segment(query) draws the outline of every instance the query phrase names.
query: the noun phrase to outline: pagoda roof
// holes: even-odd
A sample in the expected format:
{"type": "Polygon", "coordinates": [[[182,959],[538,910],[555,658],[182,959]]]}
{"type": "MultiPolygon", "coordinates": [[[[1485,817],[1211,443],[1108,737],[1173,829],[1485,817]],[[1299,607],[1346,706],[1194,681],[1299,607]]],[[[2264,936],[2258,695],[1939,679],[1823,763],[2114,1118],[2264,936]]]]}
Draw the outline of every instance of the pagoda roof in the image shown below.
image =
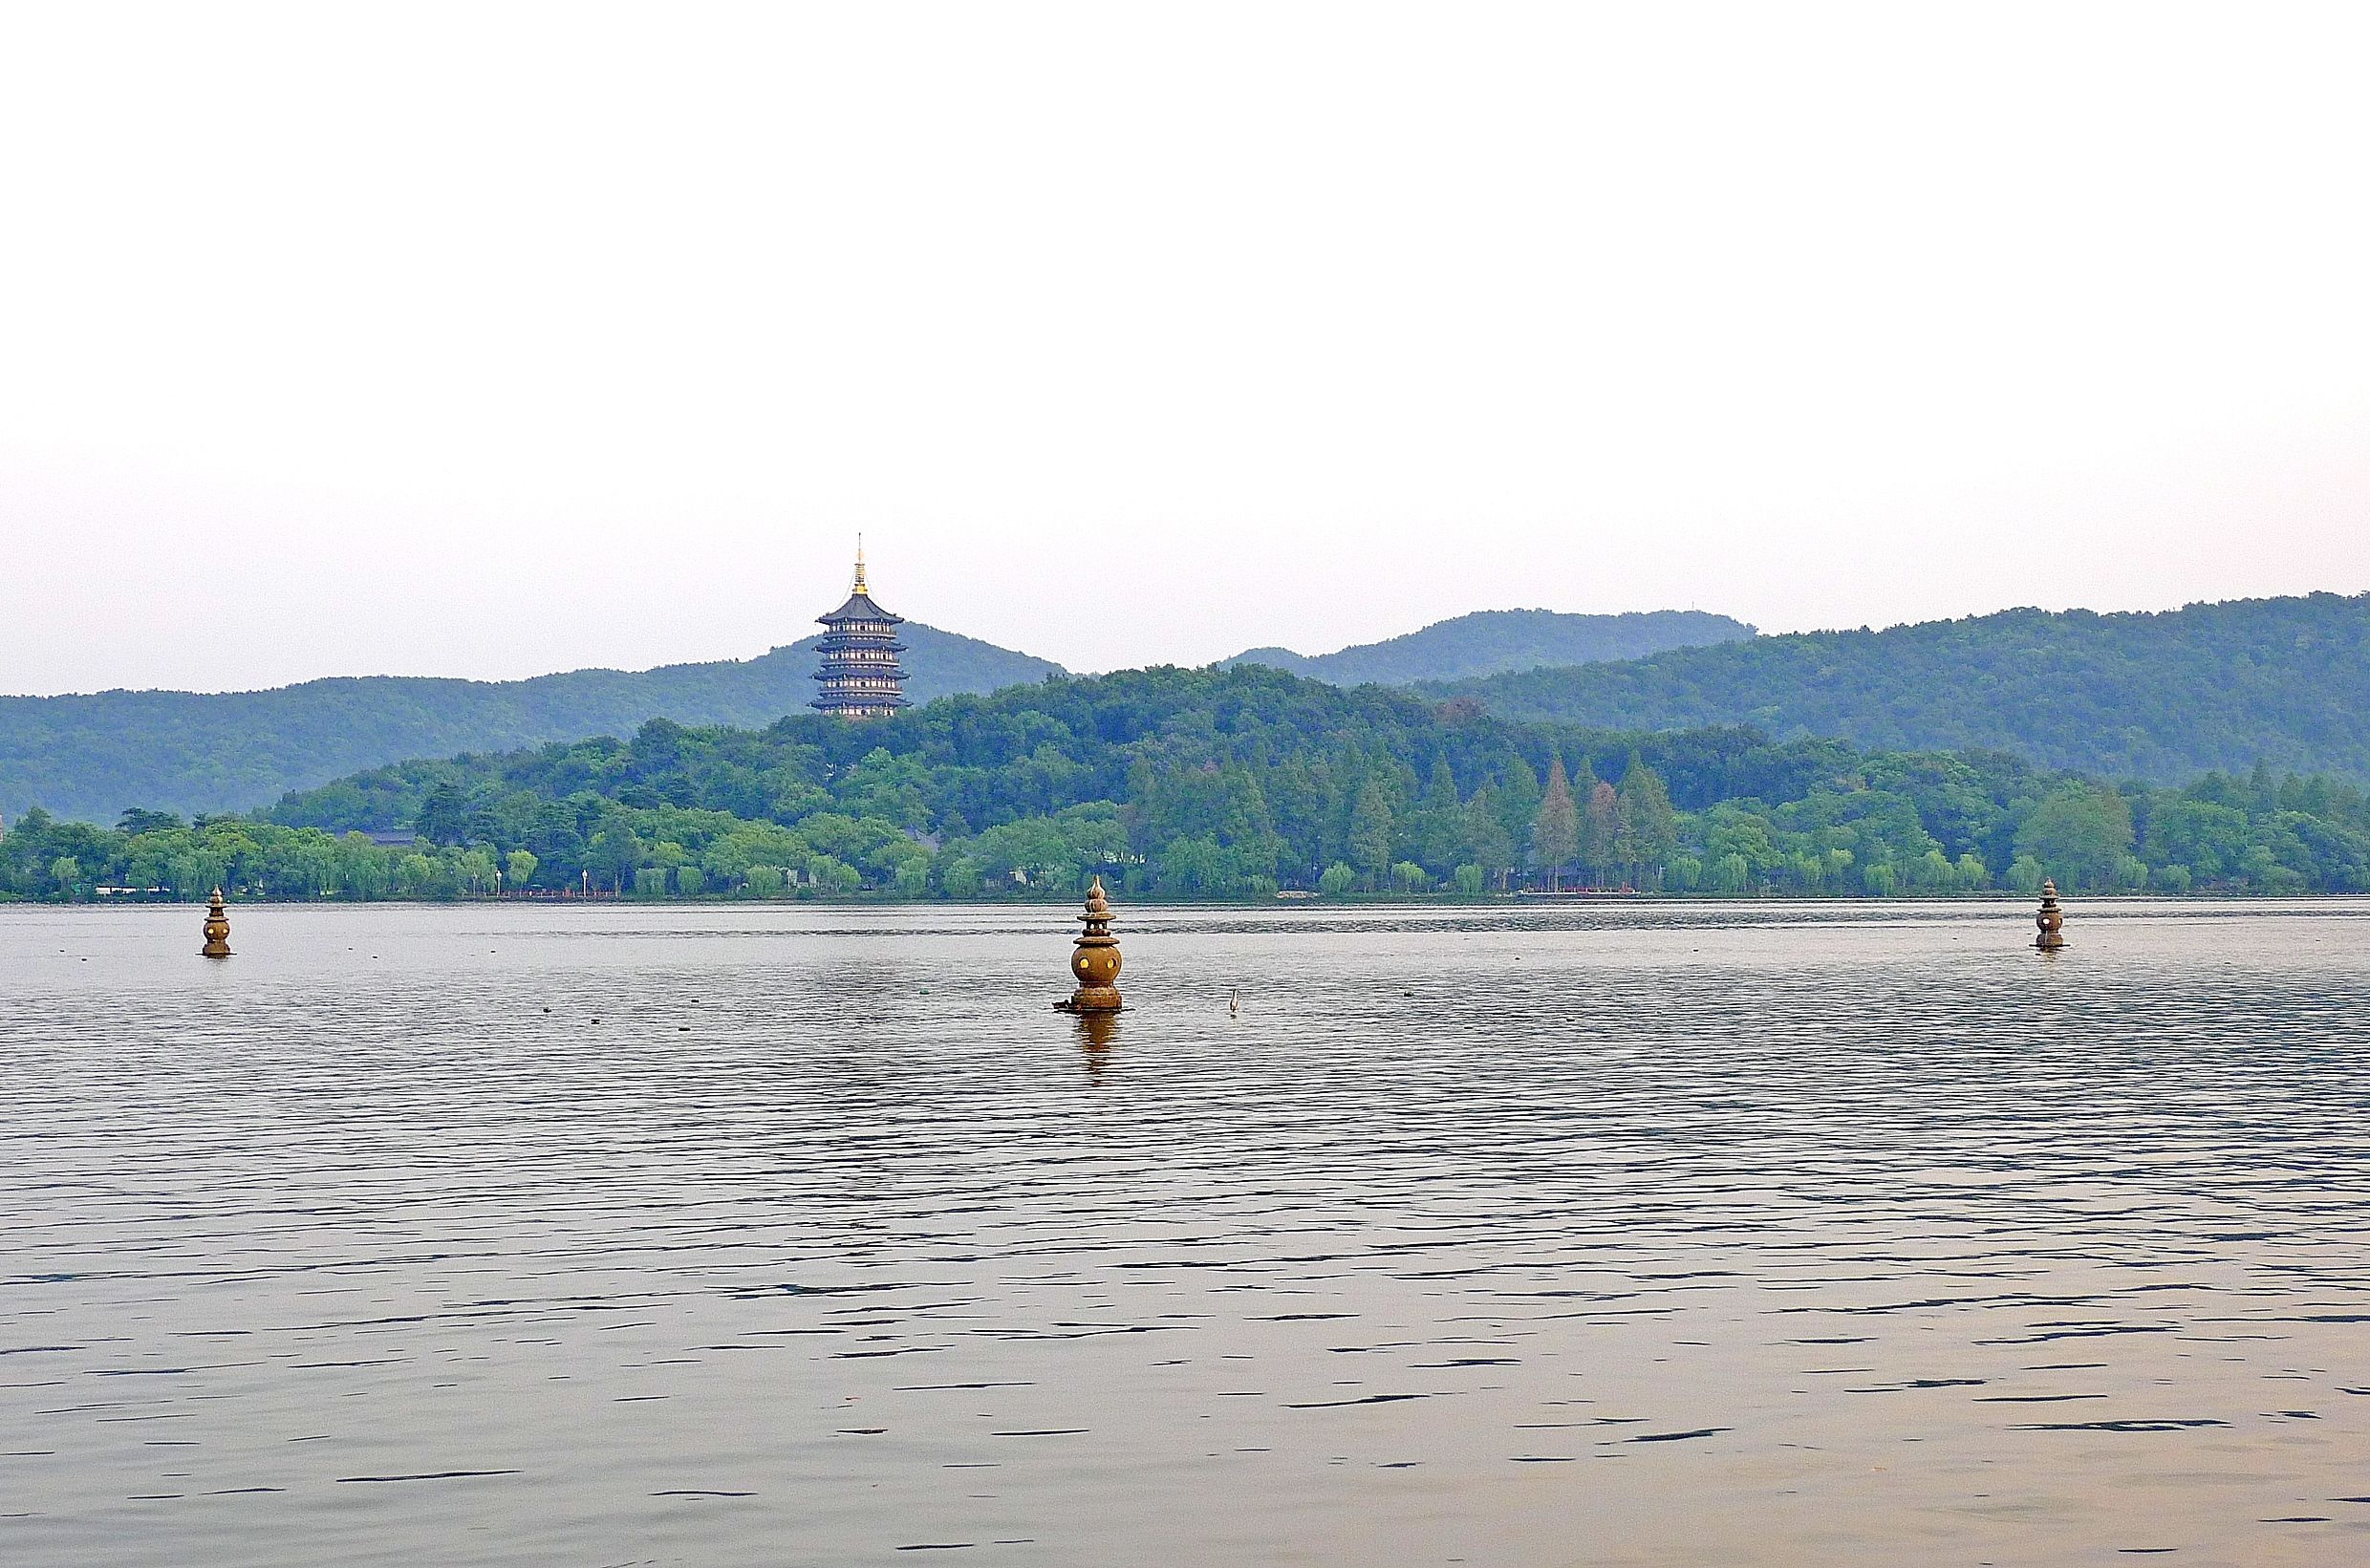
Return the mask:
{"type": "Polygon", "coordinates": [[[904,618],[880,608],[864,591],[855,592],[837,610],[818,617],[819,623],[829,625],[842,621],[864,620],[901,623],[904,618]]]}

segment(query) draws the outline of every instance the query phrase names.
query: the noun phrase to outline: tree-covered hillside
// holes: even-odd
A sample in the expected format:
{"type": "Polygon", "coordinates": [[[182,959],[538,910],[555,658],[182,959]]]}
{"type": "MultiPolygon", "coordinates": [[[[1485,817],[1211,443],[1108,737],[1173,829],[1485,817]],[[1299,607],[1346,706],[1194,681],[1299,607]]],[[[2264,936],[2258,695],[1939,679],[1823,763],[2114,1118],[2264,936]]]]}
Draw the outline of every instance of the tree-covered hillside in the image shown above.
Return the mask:
{"type": "Polygon", "coordinates": [[[1502,717],[1648,730],[1749,723],[1780,737],[1829,736],[1878,748],[2013,750],[2041,764],[2107,777],[2172,781],[2255,764],[2370,780],[2370,595],[2320,595],[2227,602],[2159,613],[2015,611],[1979,617],[1865,631],[1769,635],[1729,644],[1667,652],[1635,661],[1505,675],[1432,688],[1440,694],[1471,696],[1502,717]]]}
{"type": "Polygon", "coordinates": [[[29,817],[0,840],[0,895],[79,898],[109,886],[200,897],[212,885],[282,896],[454,896],[502,888],[766,897],[862,892],[909,897],[1070,896],[1094,872],[1131,894],[1181,898],[1267,897],[1281,887],[1405,893],[1579,885],[1723,893],[1951,893],[2036,887],[2045,874],[2071,888],[2295,891],[2370,890],[2370,808],[2361,790],[2309,778],[2211,775],[2181,790],[2110,786],[2004,756],[1869,753],[1834,741],[1772,741],[1746,729],[1637,735],[1504,722],[1465,702],[1437,705],[1373,686],[1346,690],[1249,666],[1230,672],[1154,670],[951,698],[888,720],[855,724],[803,714],[760,730],[695,728],[653,719],[634,736],[378,768],[283,801],[263,820],[193,823],[136,813],[116,830],[29,817]],[[349,830],[408,827],[418,845],[381,845],[349,830]]]}
{"type": "MultiPolygon", "coordinates": [[[[684,664],[645,671],[585,670],[506,682],[392,677],[320,679],[269,691],[224,694],[123,691],[54,698],[0,698],[0,813],[12,817],[38,804],[55,815],[103,822],[133,806],[185,812],[243,811],[362,768],[406,758],[507,748],[600,733],[629,733],[652,716],[693,724],[761,725],[805,707],[812,696],[813,638],[749,660],[684,664]]],[[[1063,672],[1049,661],[910,622],[901,630],[915,701],[1031,681],[1063,672]]]]}
{"type": "Polygon", "coordinates": [[[1635,658],[1670,649],[1718,643],[1754,636],[1754,628],[1726,616],[1692,611],[1588,614],[1519,610],[1477,612],[1387,640],[1312,657],[1281,648],[1253,649],[1225,663],[1254,663],[1338,685],[1403,685],[1596,661],[1635,658]]]}

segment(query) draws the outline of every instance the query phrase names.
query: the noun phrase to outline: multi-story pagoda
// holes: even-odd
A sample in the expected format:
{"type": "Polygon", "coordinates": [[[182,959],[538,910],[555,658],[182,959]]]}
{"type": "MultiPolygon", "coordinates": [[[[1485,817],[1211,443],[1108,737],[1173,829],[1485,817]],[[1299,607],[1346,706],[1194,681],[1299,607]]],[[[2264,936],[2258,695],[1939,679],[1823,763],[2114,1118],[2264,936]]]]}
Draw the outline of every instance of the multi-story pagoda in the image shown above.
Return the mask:
{"type": "Polygon", "coordinates": [[[897,656],[906,647],[895,638],[895,628],[903,619],[882,609],[869,597],[862,548],[858,548],[851,596],[838,609],[818,618],[826,631],[818,645],[822,666],[813,674],[820,691],[809,706],[845,719],[857,720],[886,717],[910,704],[901,693],[905,675],[897,656]]]}

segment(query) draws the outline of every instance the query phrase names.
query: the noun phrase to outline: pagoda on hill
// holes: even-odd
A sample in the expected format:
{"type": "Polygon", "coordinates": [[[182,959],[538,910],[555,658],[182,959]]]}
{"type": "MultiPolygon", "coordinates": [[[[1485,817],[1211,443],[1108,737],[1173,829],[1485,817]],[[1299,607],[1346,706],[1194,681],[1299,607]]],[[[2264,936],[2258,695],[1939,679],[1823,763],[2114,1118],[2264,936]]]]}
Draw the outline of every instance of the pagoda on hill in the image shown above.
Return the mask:
{"type": "Polygon", "coordinates": [[[863,553],[859,543],[851,594],[840,608],[817,618],[826,630],[818,644],[822,663],[813,676],[820,691],[809,706],[845,719],[859,720],[887,717],[910,705],[901,691],[906,675],[897,658],[906,646],[895,639],[895,628],[903,619],[876,605],[869,595],[863,553]]]}

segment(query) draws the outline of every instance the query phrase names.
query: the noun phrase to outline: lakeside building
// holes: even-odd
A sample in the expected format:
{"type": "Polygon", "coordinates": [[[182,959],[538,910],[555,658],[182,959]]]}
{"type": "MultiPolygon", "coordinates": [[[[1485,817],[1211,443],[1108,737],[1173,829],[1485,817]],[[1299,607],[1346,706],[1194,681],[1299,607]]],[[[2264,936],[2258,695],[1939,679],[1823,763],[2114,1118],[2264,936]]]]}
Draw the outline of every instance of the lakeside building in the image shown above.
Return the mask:
{"type": "Polygon", "coordinates": [[[817,645],[822,663],[813,676],[820,688],[810,706],[844,719],[862,720],[890,716],[910,705],[902,691],[906,675],[897,658],[906,646],[895,639],[895,628],[903,619],[878,606],[869,595],[863,552],[858,547],[851,595],[840,608],[817,618],[827,630],[817,645]]]}

